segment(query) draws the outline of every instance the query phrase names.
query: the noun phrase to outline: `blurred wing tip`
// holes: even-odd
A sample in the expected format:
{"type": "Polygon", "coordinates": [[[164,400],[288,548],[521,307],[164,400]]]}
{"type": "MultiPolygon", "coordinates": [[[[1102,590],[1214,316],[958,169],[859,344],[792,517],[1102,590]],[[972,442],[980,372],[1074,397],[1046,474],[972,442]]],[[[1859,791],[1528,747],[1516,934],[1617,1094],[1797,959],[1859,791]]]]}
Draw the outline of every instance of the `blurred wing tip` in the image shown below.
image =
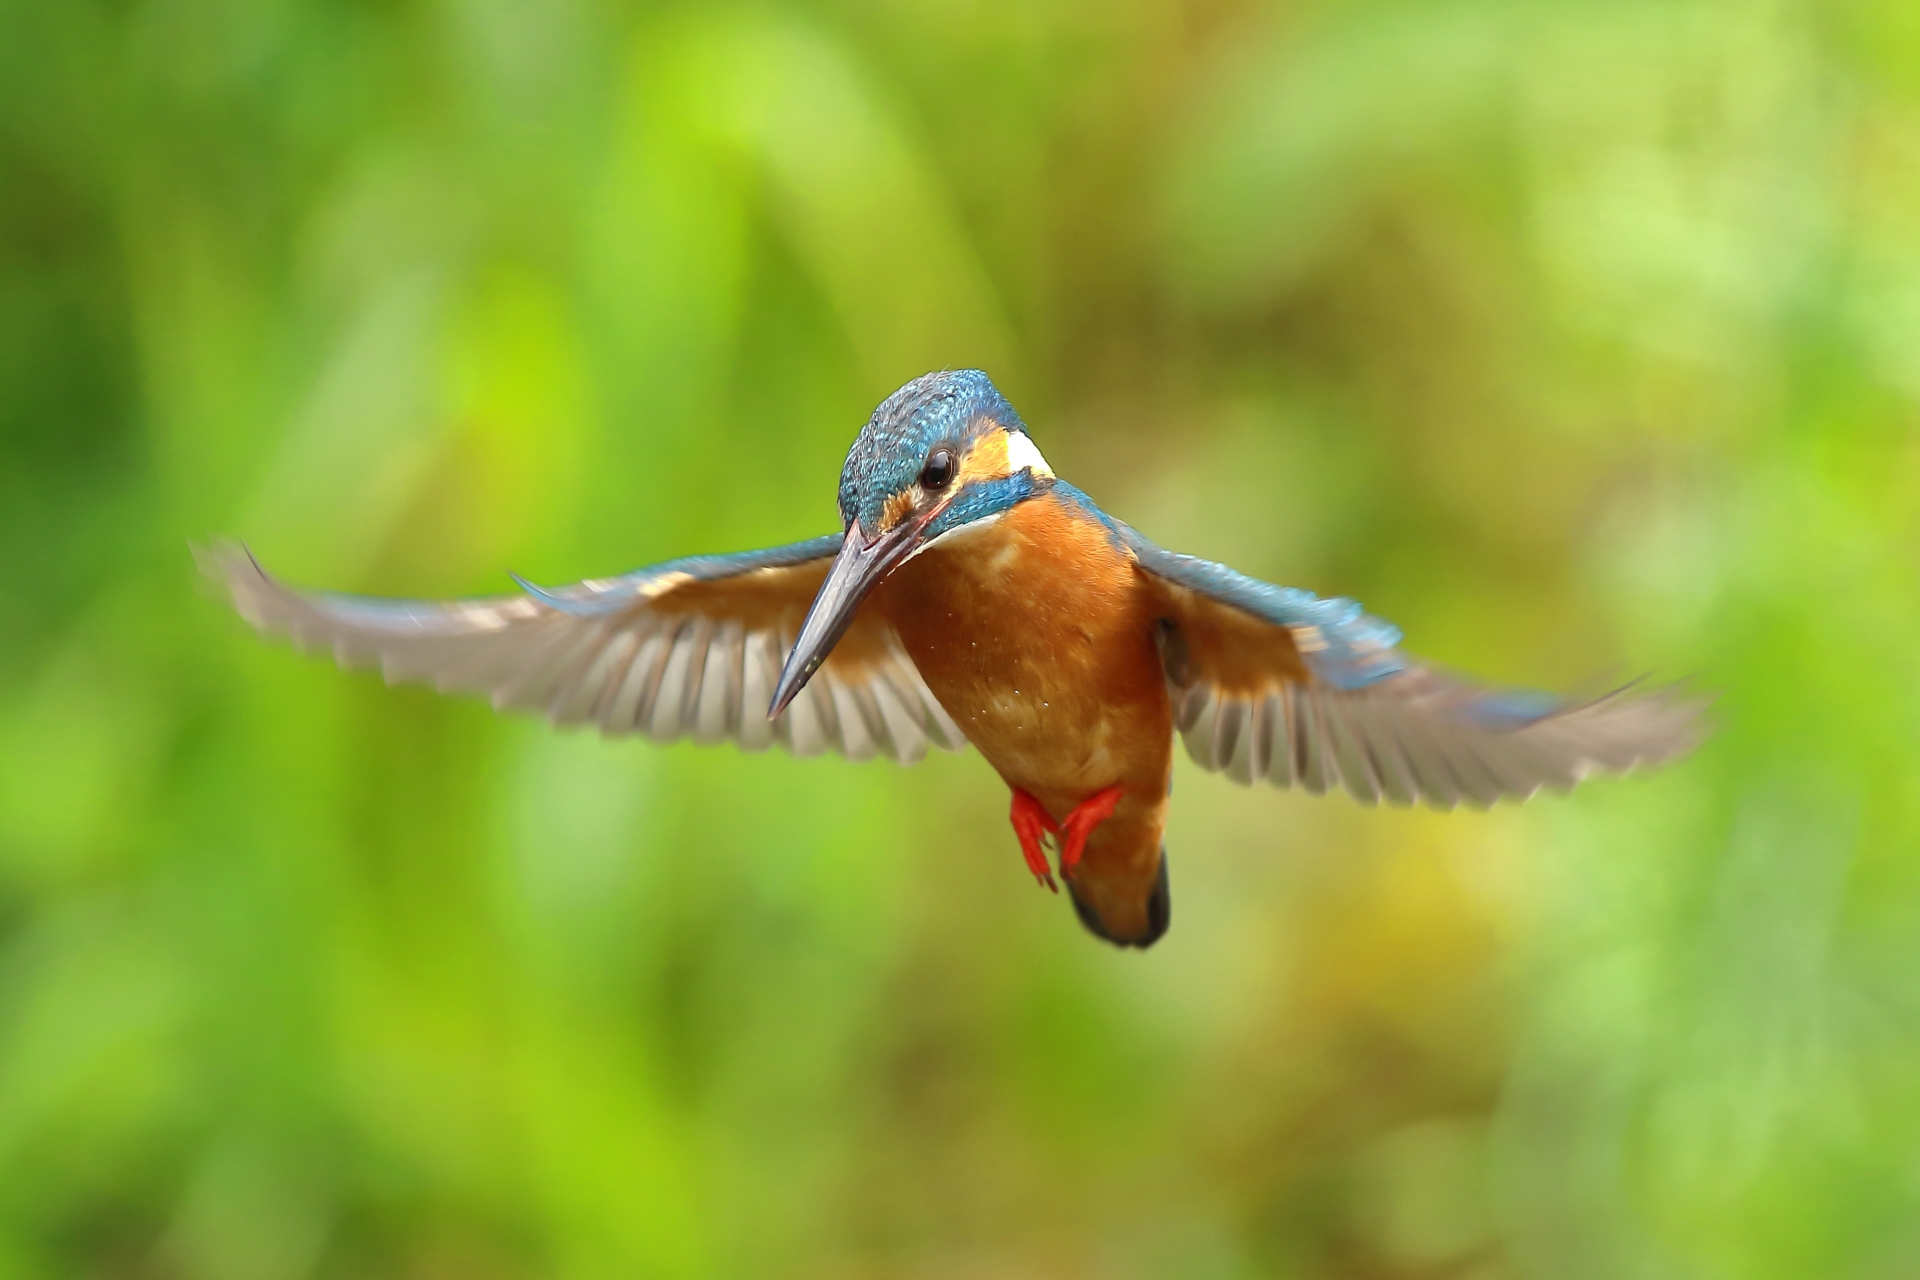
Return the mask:
{"type": "Polygon", "coordinates": [[[1585,705],[1583,709],[1606,710],[1623,717],[1632,715],[1643,717],[1640,758],[1635,764],[1657,765],[1680,758],[1698,747],[1711,733],[1715,726],[1708,712],[1719,696],[1717,692],[1697,690],[1688,679],[1649,688],[1645,676],[1585,705]]]}
{"type": "Polygon", "coordinates": [[[203,541],[189,539],[188,546],[196,564],[205,579],[231,590],[234,573],[249,571],[265,577],[264,572],[248,546],[240,541],[216,535],[203,541]]]}
{"type": "Polygon", "coordinates": [[[263,605],[263,596],[270,593],[282,593],[288,590],[264,568],[246,543],[231,538],[215,537],[203,542],[189,541],[189,547],[205,583],[214,587],[240,616],[258,631],[293,631],[283,622],[278,622],[263,605]]]}

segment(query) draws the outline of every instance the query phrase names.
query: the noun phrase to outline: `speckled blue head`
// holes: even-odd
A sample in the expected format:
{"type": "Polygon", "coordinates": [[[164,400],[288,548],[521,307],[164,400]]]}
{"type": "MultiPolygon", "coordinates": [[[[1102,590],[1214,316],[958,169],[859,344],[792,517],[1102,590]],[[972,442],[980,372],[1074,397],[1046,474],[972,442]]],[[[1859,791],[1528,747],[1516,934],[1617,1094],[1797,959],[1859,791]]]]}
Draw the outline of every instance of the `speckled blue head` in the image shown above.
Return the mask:
{"type": "Polygon", "coordinates": [[[889,501],[914,485],[931,451],[944,444],[958,457],[965,455],[976,440],[998,428],[1025,437],[1026,426],[983,371],[976,370],[931,372],[905,384],[881,403],[850,448],[839,486],[839,505],[844,525],[857,519],[869,534],[883,528],[889,501]]]}

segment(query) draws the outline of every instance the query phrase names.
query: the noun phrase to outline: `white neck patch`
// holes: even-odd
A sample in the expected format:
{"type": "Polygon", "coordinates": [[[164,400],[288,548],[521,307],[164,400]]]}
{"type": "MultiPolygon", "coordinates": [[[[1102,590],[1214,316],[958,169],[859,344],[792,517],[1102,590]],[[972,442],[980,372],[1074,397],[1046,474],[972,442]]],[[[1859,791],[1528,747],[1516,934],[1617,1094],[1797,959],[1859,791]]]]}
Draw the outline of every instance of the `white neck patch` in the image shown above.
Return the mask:
{"type": "Polygon", "coordinates": [[[1009,431],[1007,435],[1008,465],[1010,475],[1029,468],[1036,477],[1051,477],[1053,472],[1041,452],[1026,433],[1019,431],[1009,431]]]}

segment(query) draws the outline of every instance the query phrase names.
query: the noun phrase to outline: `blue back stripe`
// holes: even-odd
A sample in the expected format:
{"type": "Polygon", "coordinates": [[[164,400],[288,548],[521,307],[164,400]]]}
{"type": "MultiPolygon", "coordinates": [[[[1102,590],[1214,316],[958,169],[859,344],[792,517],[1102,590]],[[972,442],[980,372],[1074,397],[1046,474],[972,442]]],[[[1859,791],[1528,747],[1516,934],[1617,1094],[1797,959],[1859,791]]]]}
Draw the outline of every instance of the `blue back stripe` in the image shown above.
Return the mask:
{"type": "Polygon", "coordinates": [[[561,588],[544,588],[513,575],[523,590],[547,606],[579,616],[600,616],[620,610],[648,593],[646,588],[664,578],[680,574],[697,581],[720,580],[763,569],[788,568],[836,556],[845,534],[838,532],[775,547],[720,554],[687,556],[651,565],[613,578],[588,580],[561,588]]]}

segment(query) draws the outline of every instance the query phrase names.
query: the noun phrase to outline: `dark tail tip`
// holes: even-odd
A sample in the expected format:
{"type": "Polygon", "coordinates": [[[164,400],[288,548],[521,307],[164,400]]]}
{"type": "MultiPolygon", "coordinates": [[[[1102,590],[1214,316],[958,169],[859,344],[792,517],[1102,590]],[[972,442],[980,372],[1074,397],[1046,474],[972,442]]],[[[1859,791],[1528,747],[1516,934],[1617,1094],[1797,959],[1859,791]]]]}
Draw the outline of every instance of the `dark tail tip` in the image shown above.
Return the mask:
{"type": "Polygon", "coordinates": [[[1134,938],[1117,938],[1107,931],[1096,912],[1079,897],[1069,878],[1068,887],[1076,914],[1083,925],[1092,935],[1117,946],[1144,949],[1150,947],[1164,936],[1170,926],[1171,906],[1167,856],[1163,844],[1160,854],[1157,876],[1147,903],[1148,926],[1145,932],[1134,938]]]}

